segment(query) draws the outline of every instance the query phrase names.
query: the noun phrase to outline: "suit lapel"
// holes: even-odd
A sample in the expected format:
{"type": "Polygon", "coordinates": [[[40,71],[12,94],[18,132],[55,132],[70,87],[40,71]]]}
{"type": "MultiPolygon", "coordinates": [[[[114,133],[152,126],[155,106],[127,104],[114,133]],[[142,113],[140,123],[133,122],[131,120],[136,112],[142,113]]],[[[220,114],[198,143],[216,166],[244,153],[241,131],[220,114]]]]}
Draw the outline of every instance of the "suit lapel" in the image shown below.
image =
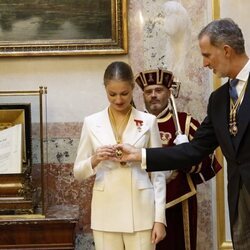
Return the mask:
{"type": "MultiPolygon", "coordinates": [[[[138,140],[147,132],[149,128],[147,124],[145,116],[143,114],[145,113],[140,112],[137,110],[133,108],[127,125],[124,131],[123,136],[123,143],[128,143],[134,145],[135,145],[138,140]]],[[[91,130],[94,137],[103,145],[111,144],[115,144],[117,143],[115,139],[111,124],[109,119],[108,110],[109,109],[105,109],[105,110],[99,113],[96,120],[91,124],[90,129],[91,130]]]]}
{"type": "Polygon", "coordinates": [[[250,105],[250,78],[249,76],[246,89],[243,100],[240,106],[237,119],[238,121],[238,133],[236,137],[234,139],[234,144],[236,152],[238,151],[239,146],[244,134],[247,127],[250,121],[249,109],[250,105]]]}
{"type": "Polygon", "coordinates": [[[213,112],[216,113],[216,118],[217,124],[215,125],[219,127],[220,135],[223,140],[225,145],[229,145],[227,150],[231,151],[231,154],[235,154],[234,146],[229,131],[229,119],[230,105],[229,86],[229,82],[226,83],[226,84],[222,86],[221,92],[223,92],[219,94],[219,100],[218,100],[213,108],[213,112]]]}
{"type": "Polygon", "coordinates": [[[99,113],[96,120],[95,120],[93,124],[91,124],[90,130],[91,130],[94,137],[103,145],[112,144],[116,144],[116,141],[114,135],[109,118],[108,112],[108,108],[106,108],[106,109],[99,113]]]}

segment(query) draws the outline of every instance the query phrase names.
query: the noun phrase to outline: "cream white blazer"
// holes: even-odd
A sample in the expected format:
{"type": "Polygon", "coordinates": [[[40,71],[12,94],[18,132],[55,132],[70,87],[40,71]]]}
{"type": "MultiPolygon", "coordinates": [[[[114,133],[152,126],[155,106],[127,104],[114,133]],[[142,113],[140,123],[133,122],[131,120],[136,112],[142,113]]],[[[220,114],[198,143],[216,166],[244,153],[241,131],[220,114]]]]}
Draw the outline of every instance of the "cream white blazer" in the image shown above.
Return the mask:
{"type": "MultiPolygon", "coordinates": [[[[82,130],[80,141],[74,166],[74,175],[77,180],[81,181],[91,176],[96,175],[93,190],[91,213],[91,228],[95,230],[114,232],[131,232],[143,230],[152,229],[154,222],[160,222],[166,224],[165,219],[165,199],[166,195],[165,172],[157,172],[151,173],[151,181],[148,173],[142,169],[139,163],[130,163],[127,167],[121,166],[119,162],[106,161],[100,162],[94,170],[91,165],[91,157],[98,147],[105,145],[111,145],[116,143],[108,115],[108,108],[102,111],[89,116],[85,118],[82,130]]],[[[156,147],[161,146],[161,142],[156,118],[152,115],[137,110],[133,108],[122,138],[123,143],[129,143],[139,148],[146,147],[156,147]]]]}

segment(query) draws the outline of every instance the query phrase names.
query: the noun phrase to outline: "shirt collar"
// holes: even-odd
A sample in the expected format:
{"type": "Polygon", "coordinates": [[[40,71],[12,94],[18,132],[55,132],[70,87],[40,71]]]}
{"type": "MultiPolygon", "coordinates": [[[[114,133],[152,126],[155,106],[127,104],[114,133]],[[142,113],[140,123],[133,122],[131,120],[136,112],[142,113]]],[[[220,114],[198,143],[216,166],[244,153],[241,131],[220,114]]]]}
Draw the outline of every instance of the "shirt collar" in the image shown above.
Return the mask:
{"type": "Polygon", "coordinates": [[[240,80],[241,81],[247,82],[246,81],[248,80],[250,69],[250,60],[248,60],[248,62],[246,64],[238,74],[236,78],[240,80]]]}

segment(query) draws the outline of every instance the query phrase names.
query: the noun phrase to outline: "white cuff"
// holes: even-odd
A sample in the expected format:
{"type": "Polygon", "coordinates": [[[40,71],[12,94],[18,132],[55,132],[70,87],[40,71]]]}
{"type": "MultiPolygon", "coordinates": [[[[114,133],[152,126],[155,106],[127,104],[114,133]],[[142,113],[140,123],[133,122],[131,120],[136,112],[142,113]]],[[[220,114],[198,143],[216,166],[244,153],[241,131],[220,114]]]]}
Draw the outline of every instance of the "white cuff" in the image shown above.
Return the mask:
{"type": "Polygon", "coordinates": [[[146,162],[146,150],[147,149],[143,148],[141,150],[141,169],[147,170],[145,169],[147,169],[146,162]]]}

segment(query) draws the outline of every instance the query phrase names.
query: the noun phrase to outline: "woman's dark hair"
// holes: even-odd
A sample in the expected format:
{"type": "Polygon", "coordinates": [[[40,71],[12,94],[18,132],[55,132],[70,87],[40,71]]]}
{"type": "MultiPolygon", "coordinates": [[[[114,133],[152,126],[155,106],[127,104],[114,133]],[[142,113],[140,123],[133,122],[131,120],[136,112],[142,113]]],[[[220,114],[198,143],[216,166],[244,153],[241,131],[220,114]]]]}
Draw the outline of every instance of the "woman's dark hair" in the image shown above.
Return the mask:
{"type": "Polygon", "coordinates": [[[133,89],[134,85],[134,77],[132,69],[129,64],[126,63],[121,61],[115,61],[108,65],[108,66],[105,71],[104,76],[104,86],[106,87],[108,83],[110,80],[125,81],[130,83],[133,89]]]}

